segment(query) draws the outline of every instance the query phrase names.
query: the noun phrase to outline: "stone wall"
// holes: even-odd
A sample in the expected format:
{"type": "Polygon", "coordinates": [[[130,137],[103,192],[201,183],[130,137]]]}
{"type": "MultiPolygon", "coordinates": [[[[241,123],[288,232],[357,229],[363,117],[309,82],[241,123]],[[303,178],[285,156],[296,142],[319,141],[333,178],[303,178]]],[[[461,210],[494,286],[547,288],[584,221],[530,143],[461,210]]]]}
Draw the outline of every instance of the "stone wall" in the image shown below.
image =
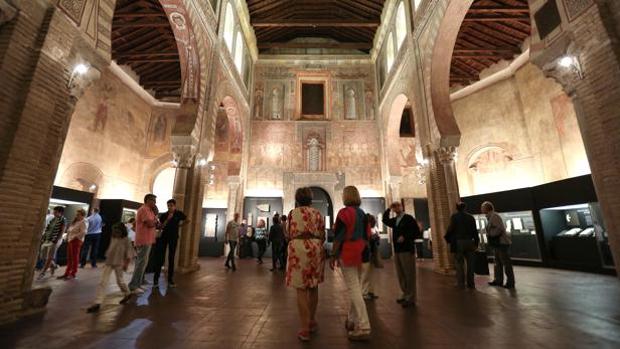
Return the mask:
{"type": "Polygon", "coordinates": [[[559,85],[551,79],[545,78],[541,70],[532,64],[527,64],[513,76],[453,102],[453,108],[462,135],[457,166],[460,194],[466,196],[532,186],[590,173],[589,165],[572,102],[559,85]]]}
{"type": "Polygon", "coordinates": [[[151,170],[149,166],[153,159],[170,152],[170,133],[175,119],[171,109],[154,108],[110,71],[106,69],[99,80],[78,100],[72,117],[55,181],[55,185],[86,191],[97,190],[96,197],[102,199],[125,199],[141,202],[145,193],[151,191],[149,179],[155,174],[144,173],[151,170]]]}
{"type": "Polygon", "coordinates": [[[251,196],[283,196],[287,186],[285,173],[334,173],[342,184],[358,186],[363,196],[383,196],[381,172],[381,152],[378,123],[375,119],[375,95],[374,66],[370,62],[328,63],[303,63],[283,62],[283,64],[263,63],[259,62],[255,70],[254,96],[246,189],[245,194],[251,196]],[[304,116],[300,111],[300,88],[302,80],[325,83],[325,116],[304,116]]]}

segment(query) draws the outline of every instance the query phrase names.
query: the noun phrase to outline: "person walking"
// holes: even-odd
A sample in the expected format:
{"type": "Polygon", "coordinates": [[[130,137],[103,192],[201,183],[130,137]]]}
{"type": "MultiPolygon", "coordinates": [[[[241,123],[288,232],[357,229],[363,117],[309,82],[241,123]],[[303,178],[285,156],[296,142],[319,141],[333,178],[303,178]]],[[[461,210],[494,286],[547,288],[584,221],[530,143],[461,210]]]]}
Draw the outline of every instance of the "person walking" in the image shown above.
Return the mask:
{"type": "Polygon", "coordinates": [[[352,185],[344,188],[342,196],[345,207],[338,212],[334,226],[334,235],[333,251],[330,263],[332,271],[338,264],[342,271],[347,289],[350,306],[345,326],[348,331],[348,338],[353,341],[360,340],[366,340],[370,339],[371,328],[362,290],[362,277],[364,260],[368,264],[370,259],[369,242],[371,235],[371,231],[367,216],[363,210],[358,207],[362,204],[358,189],[352,185]]]}
{"type": "Polygon", "coordinates": [[[85,219],[86,211],[82,209],[78,209],[74,219],[67,229],[67,265],[64,275],[58,277],[58,279],[72,279],[76,277],[80,256],[80,249],[87,229],[85,219]]]}
{"type": "Polygon", "coordinates": [[[475,252],[479,243],[479,237],[474,217],[466,211],[466,205],[463,201],[456,204],[456,212],[451,216],[446,235],[444,237],[450,246],[450,250],[455,254],[457,286],[463,290],[466,286],[470,289],[475,289],[474,270],[474,262],[475,252]],[[465,264],[467,272],[465,274],[465,264]]]}
{"type": "Polygon", "coordinates": [[[267,241],[267,234],[266,223],[264,219],[260,219],[257,224],[255,231],[255,240],[258,246],[258,250],[257,261],[258,264],[263,264],[262,258],[266,251],[268,239],[267,241]]]}
{"type": "Polygon", "coordinates": [[[488,201],[484,201],[481,206],[482,213],[485,214],[487,219],[486,230],[489,246],[494,250],[494,280],[488,283],[492,286],[498,286],[510,289],[515,289],[515,278],[510,253],[511,240],[507,232],[502,219],[495,211],[494,205],[488,201]],[[504,279],[504,272],[506,275],[506,284],[503,283],[504,279]]]}
{"type": "Polygon", "coordinates": [[[99,245],[101,238],[103,225],[103,221],[98,208],[93,208],[90,215],[87,219],[87,230],[83,245],[82,244],[80,263],[80,268],[84,268],[90,253],[90,262],[92,267],[96,268],[99,249],[99,245]]]}
{"type": "Polygon", "coordinates": [[[371,231],[368,249],[369,253],[364,253],[364,260],[362,266],[362,271],[361,280],[363,296],[365,300],[373,300],[379,297],[374,294],[374,270],[379,264],[378,248],[380,241],[380,235],[376,228],[376,217],[370,214],[367,214],[367,218],[371,231]]]}
{"type": "Polygon", "coordinates": [[[235,258],[235,249],[239,241],[239,227],[240,229],[239,220],[240,216],[239,213],[235,213],[232,221],[228,222],[225,233],[225,243],[229,245],[229,250],[227,258],[224,266],[228,269],[232,268],[233,271],[236,271],[235,258]]]}
{"type": "Polygon", "coordinates": [[[311,333],[316,331],[318,327],[315,317],[318,301],[318,285],[324,281],[325,254],[323,246],[325,239],[325,225],[324,220],[319,211],[311,207],[313,194],[311,188],[306,187],[297,189],[295,194],[296,208],[289,213],[288,226],[290,241],[288,245],[288,256],[286,276],[286,285],[296,289],[298,310],[301,324],[301,328],[296,335],[300,341],[309,341],[311,333]]]}
{"type": "Polygon", "coordinates": [[[168,211],[159,215],[159,220],[161,223],[161,236],[156,239],[155,250],[155,260],[153,282],[153,287],[158,287],[160,274],[166,258],[166,249],[168,252],[168,266],[167,273],[168,287],[172,288],[176,287],[174,280],[175,255],[179,236],[179,228],[185,225],[189,222],[186,215],[176,207],[176,202],[173,198],[167,201],[168,211]]]}
{"type": "Polygon", "coordinates": [[[105,255],[106,257],[104,269],[96,293],[95,303],[86,309],[88,313],[93,313],[99,311],[102,303],[105,297],[105,292],[107,288],[108,281],[111,273],[114,272],[117,284],[125,296],[121,299],[120,304],[124,304],[131,298],[131,293],[123,278],[123,272],[127,270],[129,264],[134,255],[134,248],[128,238],[128,232],[125,225],[118,223],[113,225],[110,243],[105,255]]]}
{"type": "Polygon", "coordinates": [[[41,272],[38,277],[39,280],[45,277],[47,270],[51,268],[51,274],[53,275],[57,266],[53,259],[55,255],[57,244],[64,233],[66,226],[66,220],[64,216],[64,207],[60,206],[53,207],[54,218],[48,223],[42,238],[42,242],[40,250],[40,258],[43,262],[43,266],[41,272]]]}
{"type": "Polygon", "coordinates": [[[159,223],[157,216],[156,197],[154,194],[147,194],[144,198],[144,204],[138,210],[136,216],[136,232],[135,245],[137,254],[133,274],[129,286],[129,290],[133,293],[138,294],[142,294],[145,290],[141,287],[148,262],[150,251],[152,246],[155,242],[156,229],[159,223]]]}
{"type": "Polygon", "coordinates": [[[395,256],[395,263],[399,282],[402,293],[401,297],[396,300],[404,308],[415,306],[417,292],[416,287],[416,270],[415,247],[415,239],[421,237],[421,233],[418,224],[414,217],[404,212],[401,202],[395,201],[384,213],[382,219],[383,224],[393,229],[392,234],[392,239],[395,256]],[[389,219],[390,211],[397,216],[389,219]]]}
{"type": "Polygon", "coordinates": [[[273,272],[277,269],[282,270],[284,265],[283,257],[284,241],[285,243],[284,232],[280,220],[280,215],[276,213],[273,217],[273,223],[270,228],[269,235],[268,239],[271,245],[272,249],[272,268],[269,270],[273,272]]]}

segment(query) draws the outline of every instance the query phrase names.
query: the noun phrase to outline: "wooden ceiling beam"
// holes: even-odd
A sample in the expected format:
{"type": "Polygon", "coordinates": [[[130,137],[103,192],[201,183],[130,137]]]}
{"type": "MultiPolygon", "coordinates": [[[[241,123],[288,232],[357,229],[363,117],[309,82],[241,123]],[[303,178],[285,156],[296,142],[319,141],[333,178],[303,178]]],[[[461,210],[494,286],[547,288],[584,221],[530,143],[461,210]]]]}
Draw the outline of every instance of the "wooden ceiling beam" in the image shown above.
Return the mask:
{"type": "Polygon", "coordinates": [[[357,21],[347,20],[297,20],[279,21],[257,20],[253,20],[252,25],[256,28],[262,28],[266,27],[270,28],[275,27],[302,28],[307,27],[311,28],[322,27],[336,28],[343,27],[356,27],[377,28],[380,24],[380,20],[361,20],[357,21]]]}
{"type": "Polygon", "coordinates": [[[113,31],[122,29],[127,28],[155,28],[170,27],[170,23],[166,20],[167,21],[142,21],[128,22],[118,23],[118,22],[113,24],[113,31]]]}
{"type": "Polygon", "coordinates": [[[529,6],[502,7],[482,6],[476,6],[470,8],[468,12],[473,14],[488,13],[507,13],[512,14],[517,13],[521,13],[530,14],[529,6]]]}
{"type": "Polygon", "coordinates": [[[147,12],[143,13],[137,12],[115,12],[114,15],[115,18],[166,18],[166,14],[165,13],[157,12],[147,12]]]}
{"type": "Polygon", "coordinates": [[[157,51],[153,52],[139,52],[119,53],[115,54],[115,57],[120,59],[123,58],[129,59],[138,58],[161,57],[178,57],[179,55],[178,51],[160,52],[157,51]]]}
{"type": "Polygon", "coordinates": [[[312,48],[320,48],[343,49],[357,49],[366,50],[372,48],[372,43],[366,42],[341,42],[337,43],[331,42],[262,42],[258,44],[258,49],[285,48],[299,49],[312,48]]]}

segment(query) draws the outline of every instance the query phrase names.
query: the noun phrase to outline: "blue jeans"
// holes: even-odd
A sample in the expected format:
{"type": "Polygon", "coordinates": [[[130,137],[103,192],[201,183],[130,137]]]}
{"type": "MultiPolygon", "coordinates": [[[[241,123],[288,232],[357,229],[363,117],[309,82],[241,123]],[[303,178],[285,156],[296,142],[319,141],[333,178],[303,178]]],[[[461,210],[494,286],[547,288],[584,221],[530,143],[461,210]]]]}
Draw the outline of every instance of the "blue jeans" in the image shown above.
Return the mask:
{"type": "Polygon", "coordinates": [[[131,281],[130,280],[129,289],[132,291],[136,289],[141,286],[142,282],[148,262],[151,245],[136,246],[137,253],[134,270],[131,281]]]}
{"type": "Polygon", "coordinates": [[[84,243],[81,249],[81,254],[80,263],[81,267],[84,267],[87,261],[89,253],[90,248],[90,261],[92,266],[94,267],[96,266],[99,249],[99,244],[101,236],[101,232],[96,234],[89,234],[85,235],[84,243]]]}

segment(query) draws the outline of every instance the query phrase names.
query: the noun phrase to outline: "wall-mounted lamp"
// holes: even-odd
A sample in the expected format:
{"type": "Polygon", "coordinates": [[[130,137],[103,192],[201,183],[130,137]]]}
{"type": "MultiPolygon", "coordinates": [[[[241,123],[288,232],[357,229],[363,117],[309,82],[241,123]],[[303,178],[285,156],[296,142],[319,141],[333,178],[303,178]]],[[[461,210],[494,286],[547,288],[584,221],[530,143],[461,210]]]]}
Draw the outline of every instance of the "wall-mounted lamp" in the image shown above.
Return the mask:
{"type": "Polygon", "coordinates": [[[89,191],[93,192],[97,189],[97,185],[96,184],[92,184],[91,186],[90,184],[89,191]]]}
{"type": "Polygon", "coordinates": [[[557,60],[557,65],[562,69],[569,72],[574,75],[578,77],[579,79],[583,79],[583,75],[580,62],[578,58],[573,55],[568,54],[561,57],[557,60]]]}
{"type": "Polygon", "coordinates": [[[197,165],[200,167],[203,167],[207,165],[207,160],[203,158],[202,158],[198,161],[197,165]]]}
{"type": "Polygon", "coordinates": [[[89,66],[83,63],[79,63],[74,67],[73,72],[74,75],[83,75],[87,73],[89,69],[89,66]]]}

